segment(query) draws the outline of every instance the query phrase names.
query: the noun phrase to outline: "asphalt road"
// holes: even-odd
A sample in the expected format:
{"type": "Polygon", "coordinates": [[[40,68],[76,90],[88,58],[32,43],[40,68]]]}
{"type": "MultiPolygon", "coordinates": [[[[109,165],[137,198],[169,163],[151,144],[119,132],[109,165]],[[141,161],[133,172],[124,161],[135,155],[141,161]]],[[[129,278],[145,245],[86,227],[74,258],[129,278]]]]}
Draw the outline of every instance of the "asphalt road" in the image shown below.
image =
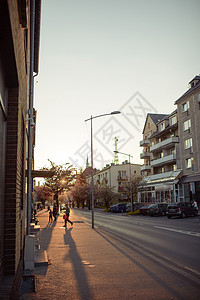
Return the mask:
{"type": "MultiPolygon", "coordinates": [[[[113,243],[120,249],[132,256],[136,253],[141,255],[146,261],[146,265],[155,272],[154,266],[158,266],[162,269],[176,276],[177,280],[181,278],[185,284],[189,284],[191,289],[196,288],[200,290],[200,216],[194,217],[190,217],[183,219],[176,218],[168,219],[167,217],[133,216],[126,216],[126,214],[110,213],[104,213],[100,210],[95,210],[94,217],[95,229],[101,232],[107,239],[111,238],[113,243]]],[[[74,209],[74,213],[91,225],[91,211],[79,209],[74,209]]],[[[191,296],[192,299],[196,299],[194,294],[194,298],[191,296]]],[[[162,274],[156,274],[159,276],[162,274]]]]}

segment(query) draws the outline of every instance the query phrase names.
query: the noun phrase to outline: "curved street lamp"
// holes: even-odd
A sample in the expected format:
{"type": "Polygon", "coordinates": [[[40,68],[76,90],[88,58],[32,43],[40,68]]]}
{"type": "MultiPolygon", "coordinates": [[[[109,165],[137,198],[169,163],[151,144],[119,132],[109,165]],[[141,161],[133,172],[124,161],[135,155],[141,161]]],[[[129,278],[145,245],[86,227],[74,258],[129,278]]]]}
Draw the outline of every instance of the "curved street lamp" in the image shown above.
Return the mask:
{"type": "Polygon", "coordinates": [[[122,113],[119,111],[112,111],[114,112],[98,115],[93,117],[91,114],[91,117],[85,120],[85,122],[89,121],[90,119],[91,123],[91,160],[92,176],[92,229],[94,229],[94,180],[93,176],[94,178],[93,161],[93,135],[92,120],[96,118],[103,117],[109,115],[113,115],[122,113]]]}

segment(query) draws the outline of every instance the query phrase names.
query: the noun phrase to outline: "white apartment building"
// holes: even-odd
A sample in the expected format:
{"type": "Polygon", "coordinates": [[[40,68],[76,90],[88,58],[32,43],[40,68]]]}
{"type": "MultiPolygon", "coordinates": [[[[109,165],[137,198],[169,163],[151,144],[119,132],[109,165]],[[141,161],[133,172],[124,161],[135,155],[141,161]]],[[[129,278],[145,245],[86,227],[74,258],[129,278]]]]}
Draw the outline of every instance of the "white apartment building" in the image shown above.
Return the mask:
{"type": "MultiPolygon", "coordinates": [[[[119,198],[125,200],[127,199],[127,195],[126,191],[125,186],[127,186],[130,181],[130,177],[132,178],[140,176],[140,171],[141,165],[139,164],[130,164],[127,160],[121,164],[117,164],[111,163],[110,165],[106,165],[106,167],[99,171],[95,172],[94,177],[94,184],[98,185],[100,187],[105,185],[111,188],[112,188],[113,192],[115,193],[119,193],[119,198]]],[[[87,182],[91,182],[91,176],[87,176],[87,182]]]]}

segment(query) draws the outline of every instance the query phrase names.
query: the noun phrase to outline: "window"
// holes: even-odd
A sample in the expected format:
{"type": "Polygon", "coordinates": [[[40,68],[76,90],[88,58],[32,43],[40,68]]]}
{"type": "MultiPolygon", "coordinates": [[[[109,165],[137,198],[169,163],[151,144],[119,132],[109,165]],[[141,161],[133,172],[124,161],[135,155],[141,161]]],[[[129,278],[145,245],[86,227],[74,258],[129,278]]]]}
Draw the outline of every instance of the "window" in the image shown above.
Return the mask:
{"type": "Polygon", "coordinates": [[[184,143],[184,148],[187,149],[192,148],[192,138],[185,140],[184,143]]]}
{"type": "Polygon", "coordinates": [[[189,101],[186,101],[186,102],[182,104],[182,112],[188,111],[189,109],[189,101]]]}
{"type": "Polygon", "coordinates": [[[121,178],[125,178],[126,176],[126,171],[118,171],[118,177],[121,178]]]}
{"type": "Polygon", "coordinates": [[[170,124],[173,125],[177,123],[177,116],[175,116],[170,119],[170,124]]]}
{"type": "Polygon", "coordinates": [[[193,157],[186,159],[186,169],[191,168],[193,169],[194,166],[193,161],[193,157]]]}
{"type": "Polygon", "coordinates": [[[187,131],[186,130],[190,131],[191,125],[191,121],[189,118],[187,121],[183,122],[183,131],[187,131]]]}
{"type": "Polygon", "coordinates": [[[165,123],[164,122],[160,124],[160,131],[161,131],[165,129],[165,123]]]}
{"type": "Polygon", "coordinates": [[[148,127],[150,130],[150,123],[148,123],[148,127]]]}

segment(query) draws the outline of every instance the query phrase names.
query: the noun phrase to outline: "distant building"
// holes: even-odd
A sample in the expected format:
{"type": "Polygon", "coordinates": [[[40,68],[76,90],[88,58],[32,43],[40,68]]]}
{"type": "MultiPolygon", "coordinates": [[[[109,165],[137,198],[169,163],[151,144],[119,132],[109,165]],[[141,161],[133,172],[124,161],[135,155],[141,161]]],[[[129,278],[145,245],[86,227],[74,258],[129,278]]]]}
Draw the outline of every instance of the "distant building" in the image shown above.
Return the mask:
{"type": "MultiPolygon", "coordinates": [[[[94,183],[99,187],[106,186],[111,187],[114,193],[119,193],[119,198],[122,200],[127,200],[127,194],[126,189],[125,187],[129,184],[130,180],[130,170],[131,172],[131,177],[132,179],[137,176],[137,177],[141,175],[140,172],[141,165],[139,164],[131,164],[130,165],[128,161],[126,161],[121,164],[116,164],[116,165],[113,163],[107,166],[101,170],[94,173],[94,183]]],[[[87,176],[87,182],[91,182],[91,176],[87,176]]]]}

